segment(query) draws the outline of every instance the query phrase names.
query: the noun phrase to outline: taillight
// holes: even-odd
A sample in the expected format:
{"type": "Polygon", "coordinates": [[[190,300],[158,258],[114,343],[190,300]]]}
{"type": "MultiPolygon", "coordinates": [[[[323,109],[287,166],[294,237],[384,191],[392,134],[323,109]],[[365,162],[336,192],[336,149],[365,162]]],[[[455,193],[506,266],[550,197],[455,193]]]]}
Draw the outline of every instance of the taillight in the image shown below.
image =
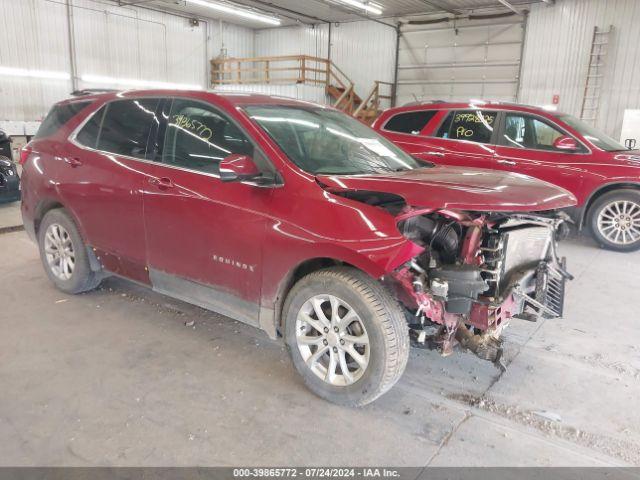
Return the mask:
{"type": "Polygon", "coordinates": [[[19,160],[20,165],[24,165],[29,157],[33,150],[29,145],[25,145],[20,151],[20,162],[19,160]]]}

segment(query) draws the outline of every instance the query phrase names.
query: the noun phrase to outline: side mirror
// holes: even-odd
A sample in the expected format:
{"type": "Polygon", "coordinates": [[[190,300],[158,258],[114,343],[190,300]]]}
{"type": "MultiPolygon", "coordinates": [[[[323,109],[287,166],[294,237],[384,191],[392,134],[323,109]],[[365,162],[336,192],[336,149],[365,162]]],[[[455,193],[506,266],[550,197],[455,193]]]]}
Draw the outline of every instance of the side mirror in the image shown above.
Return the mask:
{"type": "Polygon", "coordinates": [[[632,138],[627,138],[624,143],[626,148],[629,150],[633,150],[635,148],[636,144],[636,139],[632,138]]]}
{"type": "Polygon", "coordinates": [[[246,155],[233,154],[221,160],[219,166],[220,180],[224,182],[230,182],[251,180],[260,177],[262,174],[257,167],[252,158],[246,155]]]}
{"type": "Polygon", "coordinates": [[[575,152],[579,150],[578,142],[573,138],[568,136],[559,136],[553,143],[554,149],[559,150],[570,152],[575,152]]]}

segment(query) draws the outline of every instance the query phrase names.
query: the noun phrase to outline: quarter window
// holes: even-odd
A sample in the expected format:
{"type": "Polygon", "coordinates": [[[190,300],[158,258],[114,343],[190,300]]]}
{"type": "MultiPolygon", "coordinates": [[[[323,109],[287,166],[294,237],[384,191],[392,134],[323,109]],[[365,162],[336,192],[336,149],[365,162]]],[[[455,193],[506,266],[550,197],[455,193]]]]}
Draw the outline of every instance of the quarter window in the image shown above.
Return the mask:
{"type": "Polygon", "coordinates": [[[497,116],[497,112],[493,111],[470,110],[468,111],[453,111],[448,114],[443,123],[436,134],[437,137],[458,140],[465,140],[480,143],[490,143],[497,116]]]}
{"type": "Polygon", "coordinates": [[[106,106],[102,106],[97,112],[93,114],[78,133],[76,136],[76,141],[82,145],[96,149],[99,135],[100,127],[106,110],[106,106]]]}
{"type": "Polygon", "coordinates": [[[505,126],[503,134],[499,144],[512,147],[545,150],[555,150],[553,145],[555,140],[565,134],[551,125],[536,118],[527,115],[507,114],[505,118],[505,126]]]}
{"type": "Polygon", "coordinates": [[[384,129],[390,131],[418,135],[430,120],[434,117],[437,112],[436,110],[426,110],[424,111],[418,111],[402,113],[393,116],[385,125],[384,129]]]}
{"type": "Polygon", "coordinates": [[[57,131],[73,117],[91,103],[90,101],[80,101],[59,105],[55,105],[50,111],[40,126],[34,138],[40,138],[49,136],[53,134],[57,131]]]}
{"type": "Polygon", "coordinates": [[[98,141],[98,149],[104,151],[120,155],[138,158],[145,158],[148,138],[154,123],[158,122],[156,111],[159,100],[155,99],[139,99],[112,102],[107,105],[107,109],[103,119],[98,141]]]}
{"type": "Polygon", "coordinates": [[[219,174],[219,162],[224,158],[233,154],[247,155],[253,157],[254,149],[252,144],[237,126],[219,113],[212,107],[191,100],[175,99],[172,104],[163,147],[162,162],[167,164],[209,173],[219,174]]]}

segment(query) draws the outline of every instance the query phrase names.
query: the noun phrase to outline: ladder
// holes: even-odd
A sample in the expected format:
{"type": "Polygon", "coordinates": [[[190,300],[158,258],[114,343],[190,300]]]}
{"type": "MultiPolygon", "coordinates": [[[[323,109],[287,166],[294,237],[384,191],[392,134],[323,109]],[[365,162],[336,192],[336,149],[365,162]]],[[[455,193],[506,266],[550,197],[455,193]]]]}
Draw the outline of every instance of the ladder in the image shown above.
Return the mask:
{"type": "Polygon", "coordinates": [[[594,125],[598,115],[602,85],[604,77],[604,61],[607,53],[611,35],[613,31],[613,24],[607,30],[603,30],[596,26],[594,28],[590,53],[589,62],[581,111],[581,119],[594,125]]]}

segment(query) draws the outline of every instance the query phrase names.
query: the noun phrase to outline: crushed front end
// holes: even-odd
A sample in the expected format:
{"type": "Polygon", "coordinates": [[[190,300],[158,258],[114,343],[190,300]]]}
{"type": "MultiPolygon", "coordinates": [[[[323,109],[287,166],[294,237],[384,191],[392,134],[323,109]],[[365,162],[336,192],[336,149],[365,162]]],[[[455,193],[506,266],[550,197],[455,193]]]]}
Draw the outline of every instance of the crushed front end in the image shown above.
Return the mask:
{"type": "Polygon", "coordinates": [[[536,321],[540,318],[556,318],[563,315],[565,281],[572,278],[565,268],[565,260],[559,258],[556,251],[558,230],[566,218],[554,212],[536,214],[504,213],[469,213],[441,210],[416,210],[408,209],[397,216],[398,226],[403,235],[424,248],[419,255],[407,261],[384,278],[406,308],[413,345],[424,348],[438,348],[444,356],[451,354],[455,346],[459,345],[503,368],[501,334],[512,319],[536,321]]]}

